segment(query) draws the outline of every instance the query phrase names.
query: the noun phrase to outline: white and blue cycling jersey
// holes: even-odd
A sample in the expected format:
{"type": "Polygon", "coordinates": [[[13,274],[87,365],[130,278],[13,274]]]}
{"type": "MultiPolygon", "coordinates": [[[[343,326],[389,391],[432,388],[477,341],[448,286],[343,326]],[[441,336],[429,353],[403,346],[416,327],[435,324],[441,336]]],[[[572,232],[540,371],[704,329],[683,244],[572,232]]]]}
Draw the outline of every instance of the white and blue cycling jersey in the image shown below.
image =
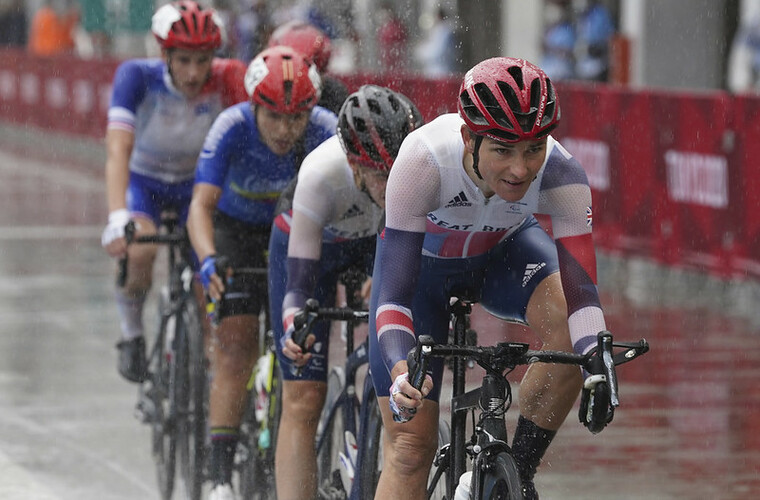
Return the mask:
{"type": "Polygon", "coordinates": [[[252,225],[269,227],[272,223],[276,204],[281,192],[295,176],[301,160],[320,144],[335,134],[337,115],[319,106],[314,106],[302,139],[290,152],[282,156],[273,153],[261,139],[252,107],[246,102],[227,109],[221,113],[210,129],[198,161],[196,183],[207,183],[222,188],[222,193],[216,208],[224,214],[252,225]]]}
{"type": "Polygon", "coordinates": [[[198,156],[209,128],[222,110],[234,104],[247,100],[243,82],[245,67],[241,61],[214,59],[209,79],[197,97],[187,98],[173,86],[166,64],[161,59],[137,59],[126,61],[119,66],[114,77],[111,101],[108,113],[108,128],[125,130],[134,133],[135,139],[129,165],[131,172],[166,183],[178,183],[193,179],[198,156]]]}

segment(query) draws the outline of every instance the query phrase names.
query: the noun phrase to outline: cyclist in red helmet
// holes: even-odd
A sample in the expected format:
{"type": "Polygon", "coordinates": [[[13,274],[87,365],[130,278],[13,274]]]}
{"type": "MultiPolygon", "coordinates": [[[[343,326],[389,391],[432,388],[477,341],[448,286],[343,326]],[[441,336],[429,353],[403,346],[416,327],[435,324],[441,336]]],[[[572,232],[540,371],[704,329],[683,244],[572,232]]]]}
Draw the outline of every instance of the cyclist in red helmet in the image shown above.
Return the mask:
{"type": "Polygon", "coordinates": [[[332,53],[331,42],[327,34],[312,24],[303,21],[293,20],[279,26],[272,34],[268,43],[268,47],[278,46],[278,45],[291,47],[312,61],[316,66],[322,78],[322,92],[319,105],[337,113],[348,95],[348,90],[342,82],[328,74],[328,67],[332,53]]]}
{"type": "Polygon", "coordinates": [[[161,47],[162,59],[128,59],[115,72],[106,135],[106,185],[109,214],[107,225],[102,235],[102,244],[111,257],[130,256],[126,285],[116,289],[116,299],[121,321],[121,340],[118,345],[119,355],[118,370],[129,381],[141,382],[146,374],[145,343],[143,333],[142,310],[150,285],[156,250],[152,245],[134,245],[127,248],[123,231],[130,219],[136,221],[137,235],[155,233],[162,211],[176,211],[184,223],[190,201],[197,158],[207,132],[216,116],[228,106],[248,99],[243,84],[245,66],[241,61],[214,59],[214,51],[222,44],[222,29],[215,11],[201,7],[193,1],[184,1],[160,7],[153,17],[152,30],[161,47]]]}
{"type": "Polygon", "coordinates": [[[320,344],[319,352],[303,351],[292,339],[294,315],[312,297],[324,304],[334,304],[338,275],[349,268],[357,267],[370,273],[374,253],[376,233],[383,213],[385,189],[388,173],[404,137],[423,123],[421,114],[407,97],[384,87],[365,85],[346,99],[339,115],[337,136],[326,141],[304,160],[292,201],[293,209],[278,216],[272,228],[269,251],[269,276],[287,276],[287,280],[270,280],[271,321],[277,343],[282,377],[282,414],[279,428],[275,470],[279,497],[296,500],[317,498],[317,461],[313,448],[305,449],[302,443],[314,443],[317,427],[327,390],[329,322],[318,322],[306,345],[320,344]],[[294,374],[294,366],[304,367],[299,375],[294,374]]]}
{"type": "Polygon", "coordinates": [[[225,294],[224,308],[217,317],[218,324],[213,333],[210,359],[213,378],[209,398],[209,420],[211,444],[209,468],[213,489],[223,499],[232,494],[231,478],[240,425],[248,394],[247,383],[258,355],[259,313],[268,306],[267,295],[268,285],[266,276],[248,276],[230,281],[221,278],[216,264],[224,255],[233,269],[266,267],[266,252],[276,204],[281,192],[295,176],[302,160],[321,143],[334,135],[337,119],[334,113],[316,105],[320,94],[320,79],[315,66],[290,47],[274,47],[262,51],[249,65],[244,80],[250,101],[229,108],[221,113],[209,131],[199,159],[194,190],[188,220],[188,229],[192,244],[201,262],[200,276],[207,294],[217,302],[225,294]]]}
{"type": "MultiPolygon", "coordinates": [[[[458,114],[445,114],[410,134],[404,141],[391,172],[386,191],[386,225],[377,245],[370,310],[370,364],[386,431],[382,474],[375,498],[423,498],[429,470],[436,449],[442,364],[433,365],[420,393],[407,380],[407,356],[418,331],[434,336],[437,342],[446,342],[449,324],[448,305],[452,294],[479,302],[484,309],[502,319],[528,325],[547,349],[588,352],[605,324],[596,285],[596,267],[591,230],[591,192],[582,166],[550,135],[561,119],[557,90],[541,69],[526,60],[501,57],[482,61],[465,74],[458,98],[458,114]],[[534,214],[551,216],[553,239],[539,226],[534,214]]],[[[538,464],[581,390],[582,374],[576,366],[537,364],[529,368],[520,386],[520,414],[512,444],[527,500],[538,499],[533,481],[538,464]]]]}

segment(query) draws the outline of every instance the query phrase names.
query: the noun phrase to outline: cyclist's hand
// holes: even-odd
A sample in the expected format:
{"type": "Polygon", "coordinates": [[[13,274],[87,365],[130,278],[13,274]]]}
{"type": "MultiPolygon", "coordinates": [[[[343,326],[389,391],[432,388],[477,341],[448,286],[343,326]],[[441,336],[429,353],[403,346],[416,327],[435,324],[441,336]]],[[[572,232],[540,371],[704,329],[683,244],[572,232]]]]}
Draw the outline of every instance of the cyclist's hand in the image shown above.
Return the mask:
{"type": "Polygon", "coordinates": [[[290,336],[286,337],[282,347],[283,354],[288,358],[292,360],[294,365],[301,367],[308,363],[312,356],[311,352],[309,352],[310,347],[312,346],[316,339],[315,334],[308,334],[305,344],[306,344],[304,350],[297,344],[293,340],[290,336]]]}
{"type": "Polygon", "coordinates": [[[416,413],[418,407],[422,406],[424,397],[432,390],[433,385],[432,378],[427,373],[420,392],[410,383],[407,372],[403,372],[395,378],[393,383],[389,391],[390,395],[389,402],[390,408],[395,416],[394,419],[398,422],[406,422],[412,419],[416,413]]]}
{"type": "Polygon", "coordinates": [[[591,433],[596,434],[600,432],[612,421],[614,414],[614,410],[610,405],[610,391],[604,375],[590,375],[585,381],[581,395],[581,399],[579,411],[579,420],[591,433]]]}
{"type": "Polygon", "coordinates": [[[200,276],[203,287],[207,294],[211,299],[216,301],[221,300],[224,289],[224,283],[217,273],[216,266],[217,257],[214,255],[210,255],[205,257],[201,265],[200,276]]]}
{"type": "Polygon", "coordinates": [[[108,253],[111,257],[123,257],[126,253],[127,246],[125,236],[125,226],[130,222],[130,212],[126,209],[120,209],[110,212],[108,219],[108,223],[102,234],[101,241],[102,246],[108,253]]]}

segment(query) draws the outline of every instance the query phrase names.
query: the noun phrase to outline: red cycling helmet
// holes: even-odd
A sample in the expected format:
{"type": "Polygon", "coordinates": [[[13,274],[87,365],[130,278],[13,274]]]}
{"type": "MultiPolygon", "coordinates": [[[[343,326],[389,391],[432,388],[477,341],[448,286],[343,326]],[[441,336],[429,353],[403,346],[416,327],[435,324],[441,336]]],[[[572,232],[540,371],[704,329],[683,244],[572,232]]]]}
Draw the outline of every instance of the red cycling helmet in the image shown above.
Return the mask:
{"type": "Polygon", "coordinates": [[[477,135],[484,135],[497,141],[512,142],[546,137],[560,122],[560,109],[558,97],[551,81],[539,67],[523,59],[499,57],[485,60],[476,65],[465,74],[459,93],[458,111],[468,127],[477,135]]]}
{"type": "Polygon", "coordinates": [[[331,55],[331,43],[329,37],[320,29],[306,22],[293,20],[278,27],[272,34],[268,43],[268,47],[279,45],[289,46],[311,60],[317,67],[320,72],[325,72],[327,68],[331,55]]]}
{"type": "Polygon", "coordinates": [[[348,159],[366,167],[384,171],[390,170],[405,137],[424,123],[421,113],[407,97],[384,87],[368,84],[361,87],[347,98],[342,106],[338,117],[337,134],[348,159]]]}
{"type": "Polygon", "coordinates": [[[277,113],[286,114],[294,114],[309,110],[319,101],[321,90],[321,81],[316,66],[292,48],[284,46],[277,46],[266,49],[258,54],[250,64],[246,72],[244,82],[245,88],[254,104],[263,106],[277,113]]]}
{"type": "Polygon", "coordinates": [[[183,0],[178,2],[167,4],[158,9],[153,16],[151,29],[159,44],[164,49],[213,50],[221,48],[223,36],[223,23],[214,9],[200,7],[196,2],[189,0],[183,0]]]}

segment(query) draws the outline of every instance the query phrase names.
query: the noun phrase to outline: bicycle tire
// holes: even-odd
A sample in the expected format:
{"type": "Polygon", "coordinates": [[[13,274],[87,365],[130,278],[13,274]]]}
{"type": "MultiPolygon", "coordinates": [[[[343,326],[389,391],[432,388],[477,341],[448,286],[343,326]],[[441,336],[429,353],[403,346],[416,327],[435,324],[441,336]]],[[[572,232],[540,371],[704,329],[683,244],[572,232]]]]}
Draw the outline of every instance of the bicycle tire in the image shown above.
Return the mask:
{"type": "Polygon", "coordinates": [[[276,496],[276,489],[274,471],[275,447],[281,409],[280,399],[281,395],[279,365],[272,350],[263,355],[269,356],[270,378],[267,393],[267,412],[265,422],[259,422],[255,415],[256,393],[251,391],[245,417],[242,435],[244,440],[239,448],[239,462],[235,465],[238,469],[239,492],[241,500],[274,500],[276,496]]]}
{"type": "MultiPolygon", "coordinates": [[[[454,492],[449,490],[449,483],[448,478],[449,470],[448,463],[442,461],[438,466],[434,465],[431,468],[428,479],[428,483],[427,498],[431,500],[441,500],[452,499],[454,492]],[[436,481],[435,477],[440,468],[440,475],[436,481]]],[[[446,419],[440,416],[438,428],[438,450],[440,450],[445,446],[449,445],[451,441],[451,430],[450,425],[446,419]]]]}
{"type": "Polygon", "coordinates": [[[199,306],[194,296],[187,295],[178,314],[175,354],[175,362],[180,364],[179,368],[182,378],[178,387],[181,391],[178,433],[182,477],[188,500],[201,500],[204,477],[203,469],[205,460],[206,436],[207,384],[203,336],[201,327],[199,306]]]}
{"type": "Polygon", "coordinates": [[[347,498],[348,494],[347,489],[340,477],[341,467],[339,453],[343,451],[345,447],[343,414],[341,404],[348,404],[345,400],[341,403],[340,399],[344,391],[345,383],[345,374],[342,367],[334,367],[328,376],[326,398],[317,432],[318,447],[317,452],[318,478],[318,487],[322,496],[330,498],[347,498]]]}
{"type": "Polygon", "coordinates": [[[524,500],[521,483],[516,463],[513,457],[509,454],[505,452],[498,453],[490,462],[488,469],[483,472],[481,495],[482,500],[524,500]]]}
{"type": "Polygon", "coordinates": [[[160,324],[159,341],[162,345],[158,349],[155,369],[152,378],[153,386],[150,391],[155,413],[151,423],[152,456],[155,464],[159,492],[162,500],[171,500],[174,489],[177,442],[173,427],[173,412],[170,395],[173,384],[174,373],[164,348],[166,342],[161,342],[165,339],[169,329],[173,327],[163,315],[169,306],[169,299],[168,290],[165,286],[160,292],[158,301],[160,324]]]}
{"type": "Polygon", "coordinates": [[[365,407],[369,412],[359,448],[361,455],[361,470],[357,472],[360,483],[360,499],[365,500],[373,500],[382,468],[382,432],[383,428],[382,417],[374,389],[367,393],[370,401],[362,401],[362,406],[369,405],[365,407]]]}
{"type": "Polygon", "coordinates": [[[187,318],[181,308],[176,314],[174,323],[175,329],[170,361],[171,371],[174,375],[170,379],[170,405],[172,409],[173,425],[176,441],[177,458],[180,482],[184,488],[181,492],[183,497],[189,497],[192,483],[191,458],[191,437],[189,421],[190,401],[190,351],[187,318]]]}

